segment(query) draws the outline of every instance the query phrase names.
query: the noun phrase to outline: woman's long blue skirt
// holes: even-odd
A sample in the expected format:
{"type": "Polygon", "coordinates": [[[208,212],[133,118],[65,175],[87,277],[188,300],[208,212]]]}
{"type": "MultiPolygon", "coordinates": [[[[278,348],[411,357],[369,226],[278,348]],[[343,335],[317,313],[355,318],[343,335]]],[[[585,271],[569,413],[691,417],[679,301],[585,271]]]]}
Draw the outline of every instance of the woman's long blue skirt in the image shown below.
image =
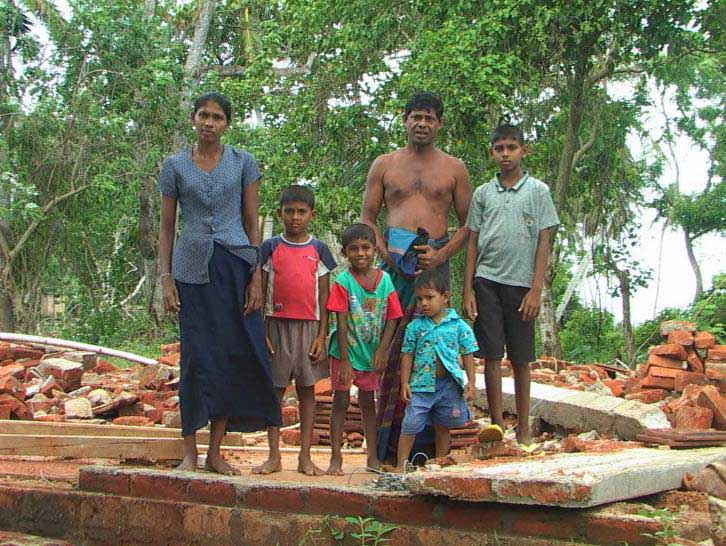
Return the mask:
{"type": "Polygon", "coordinates": [[[269,426],[281,426],[281,409],[272,381],[262,316],[259,311],[244,316],[245,289],[251,277],[249,264],[216,243],[209,265],[210,282],[202,285],[177,282],[181,306],[179,317],[181,347],[180,380],[179,393],[183,436],[189,435],[204,427],[213,419],[227,418],[227,431],[246,432],[261,430],[269,426]]]}

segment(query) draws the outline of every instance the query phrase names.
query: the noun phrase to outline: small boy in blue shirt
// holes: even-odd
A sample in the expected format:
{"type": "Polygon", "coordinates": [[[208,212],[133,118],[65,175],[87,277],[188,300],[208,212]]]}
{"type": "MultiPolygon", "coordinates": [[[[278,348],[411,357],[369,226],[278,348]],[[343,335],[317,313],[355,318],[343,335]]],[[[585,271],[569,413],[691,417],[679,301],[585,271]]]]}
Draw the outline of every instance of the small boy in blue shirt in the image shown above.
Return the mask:
{"type": "Polygon", "coordinates": [[[418,276],[414,284],[415,293],[422,315],[414,320],[407,326],[401,352],[401,397],[407,404],[398,446],[397,471],[403,472],[418,433],[428,425],[433,425],[435,432],[436,458],[447,455],[450,447],[450,430],[464,426],[470,419],[470,412],[466,402],[473,399],[475,392],[475,380],[473,354],[478,348],[473,331],[449,305],[450,296],[448,278],[438,270],[426,270],[418,276]],[[464,369],[460,366],[459,356],[463,359],[464,369]]]}

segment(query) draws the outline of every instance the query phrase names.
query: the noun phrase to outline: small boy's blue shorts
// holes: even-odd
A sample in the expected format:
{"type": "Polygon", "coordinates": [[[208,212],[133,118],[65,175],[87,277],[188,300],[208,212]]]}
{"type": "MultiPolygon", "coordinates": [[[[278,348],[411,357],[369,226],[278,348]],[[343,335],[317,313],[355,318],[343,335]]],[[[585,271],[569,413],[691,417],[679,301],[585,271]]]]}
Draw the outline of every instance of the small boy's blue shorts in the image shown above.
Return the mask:
{"type": "Polygon", "coordinates": [[[470,420],[470,412],[463,395],[462,388],[448,373],[445,377],[437,378],[435,392],[413,392],[409,403],[406,408],[405,414],[401,427],[401,433],[406,435],[417,434],[423,430],[427,425],[439,425],[450,429],[464,427],[470,420]]]}

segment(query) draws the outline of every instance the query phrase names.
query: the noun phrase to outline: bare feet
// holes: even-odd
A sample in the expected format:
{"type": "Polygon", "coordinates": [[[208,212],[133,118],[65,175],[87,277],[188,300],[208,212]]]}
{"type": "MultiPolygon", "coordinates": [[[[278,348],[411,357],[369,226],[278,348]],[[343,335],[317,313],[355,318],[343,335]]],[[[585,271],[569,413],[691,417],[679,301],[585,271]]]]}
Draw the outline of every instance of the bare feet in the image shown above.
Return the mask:
{"type": "Polygon", "coordinates": [[[206,469],[220,474],[227,475],[238,475],[241,473],[239,469],[235,468],[230,465],[219,456],[211,457],[208,453],[205,467],[206,469]]]}
{"type": "Polygon", "coordinates": [[[315,465],[312,460],[308,457],[304,457],[300,456],[298,463],[297,471],[304,474],[308,476],[320,476],[325,473],[322,469],[315,465]]]}
{"type": "Polygon", "coordinates": [[[197,454],[189,454],[185,455],[182,461],[176,468],[176,470],[183,471],[190,471],[192,472],[197,470],[197,454]]]}
{"type": "Polygon", "coordinates": [[[255,474],[266,475],[282,471],[281,457],[277,456],[277,457],[270,456],[263,464],[253,468],[252,473],[255,474]]]}
{"type": "Polygon", "coordinates": [[[374,456],[373,458],[368,458],[366,466],[367,468],[368,469],[377,471],[382,469],[383,468],[383,464],[381,462],[378,458],[374,456]]]}
{"type": "Polygon", "coordinates": [[[529,431],[518,431],[516,435],[517,442],[520,444],[525,445],[529,445],[531,442],[531,437],[529,433],[529,431]]]}
{"type": "Polygon", "coordinates": [[[338,456],[333,455],[331,458],[329,468],[325,473],[328,475],[343,476],[344,474],[342,467],[342,456],[338,455],[338,456]]]}

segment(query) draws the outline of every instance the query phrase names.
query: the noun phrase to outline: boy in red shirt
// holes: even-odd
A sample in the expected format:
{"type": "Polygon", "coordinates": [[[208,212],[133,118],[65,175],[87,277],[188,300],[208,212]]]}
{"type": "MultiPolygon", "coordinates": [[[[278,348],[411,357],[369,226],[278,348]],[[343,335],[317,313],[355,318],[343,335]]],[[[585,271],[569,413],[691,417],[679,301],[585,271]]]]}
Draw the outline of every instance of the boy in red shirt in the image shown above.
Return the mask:
{"type": "MultiPolygon", "coordinates": [[[[313,433],[315,401],[314,386],[318,380],[328,375],[328,368],[324,362],[328,324],[327,304],[329,291],[329,274],[337,265],[326,243],[308,234],[307,227],[316,215],[314,194],[306,187],[292,185],[281,192],[278,214],[284,226],[284,233],[266,240],[261,244],[262,284],[267,332],[267,343],[271,358],[273,381],[281,401],[288,384],[294,379],[300,407],[301,441],[298,471],[307,475],[322,475],[323,471],[312,462],[310,451],[313,433]]],[[[265,463],[253,469],[253,473],[268,474],[282,470],[279,446],[280,433],[278,427],[269,427],[268,431],[269,457],[265,463]]]]}

